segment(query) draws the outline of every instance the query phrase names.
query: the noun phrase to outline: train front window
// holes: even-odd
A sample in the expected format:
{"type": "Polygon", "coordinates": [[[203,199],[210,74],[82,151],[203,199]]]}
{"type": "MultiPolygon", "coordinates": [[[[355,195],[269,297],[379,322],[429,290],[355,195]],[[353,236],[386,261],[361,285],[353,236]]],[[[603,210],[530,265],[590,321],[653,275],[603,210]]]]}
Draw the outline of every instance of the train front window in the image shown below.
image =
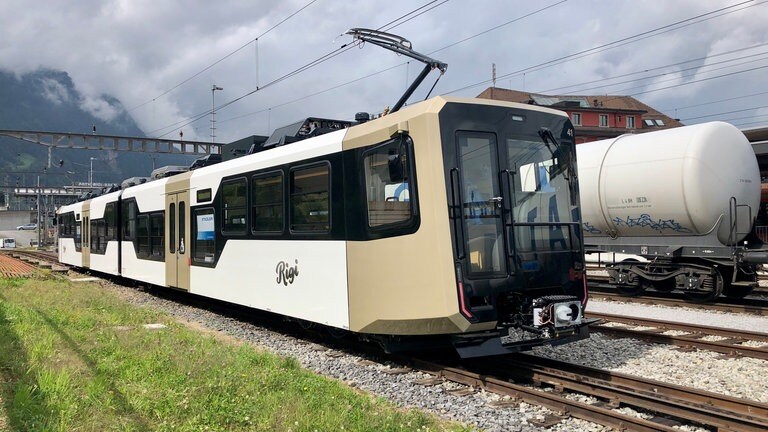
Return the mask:
{"type": "Polygon", "coordinates": [[[542,141],[532,141],[517,139],[507,139],[507,165],[514,173],[514,220],[518,222],[573,222],[569,205],[570,201],[570,190],[568,176],[571,170],[565,165],[569,162],[558,156],[558,151],[553,152],[542,141]]]}
{"type": "Polygon", "coordinates": [[[570,251],[574,246],[570,237],[570,230],[561,224],[573,221],[571,191],[569,180],[571,174],[570,159],[566,154],[570,147],[557,148],[552,144],[548,146],[540,140],[534,141],[522,139],[507,139],[507,165],[514,174],[514,196],[513,219],[516,223],[541,225],[533,225],[521,226],[516,230],[515,247],[518,252],[551,251],[570,251]]]}

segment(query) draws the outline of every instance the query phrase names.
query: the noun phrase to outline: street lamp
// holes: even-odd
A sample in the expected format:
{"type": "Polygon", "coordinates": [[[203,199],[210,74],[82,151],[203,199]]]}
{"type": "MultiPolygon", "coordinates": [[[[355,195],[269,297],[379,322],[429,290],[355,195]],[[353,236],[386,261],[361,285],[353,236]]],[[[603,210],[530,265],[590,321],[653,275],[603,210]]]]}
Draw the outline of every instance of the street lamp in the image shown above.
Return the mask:
{"type": "Polygon", "coordinates": [[[211,122],[211,143],[215,143],[215,136],[216,138],[215,131],[216,127],[215,126],[215,91],[219,90],[220,91],[224,89],[214,84],[212,86],[212,99],[211,122]]]}
{"type": "Polygon", "coordinates": [[[89,185],[92,189],[93,185],[93,161],[97,158],[91,157],[90,158],[90,162],[89,181],[89,185]]]}

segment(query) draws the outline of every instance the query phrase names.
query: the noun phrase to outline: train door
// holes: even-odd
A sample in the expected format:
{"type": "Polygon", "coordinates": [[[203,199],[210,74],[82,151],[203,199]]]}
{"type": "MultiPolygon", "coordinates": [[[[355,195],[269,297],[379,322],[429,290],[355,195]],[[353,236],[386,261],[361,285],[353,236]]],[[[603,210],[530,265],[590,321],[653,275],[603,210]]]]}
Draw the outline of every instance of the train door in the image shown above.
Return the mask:
{"type": "Polygon", "coordinates": [[[91,232],[90,225],[89,208],[84,207],[81,212],[81,231],[82,235],[81,240],[82,266],[87,268],[90,267],[90,237],[91,232]]]}
{"type": "Polygon", "coordinates": [[[514,265],[510,268],[506,260],[503,217],[503,195],[499,180],[499,161],[498,148],[494,134],[482,133],[460,132],[458,136],[458,156],[461,175],[460,190],[463,203],[462,210],[464,262],[464,275],[466,280],[478,280],[504,277],[515,271],[514,265]]]}
{"type": "Polygon", "coordinates": [[[190,230],[189,217],[189,191],[170,193],[166,195],[165,215],[166,213],[165,234],[166,281],[169,286],[188,291],[190,287],[190,265],[189,234],[190,230]]]}

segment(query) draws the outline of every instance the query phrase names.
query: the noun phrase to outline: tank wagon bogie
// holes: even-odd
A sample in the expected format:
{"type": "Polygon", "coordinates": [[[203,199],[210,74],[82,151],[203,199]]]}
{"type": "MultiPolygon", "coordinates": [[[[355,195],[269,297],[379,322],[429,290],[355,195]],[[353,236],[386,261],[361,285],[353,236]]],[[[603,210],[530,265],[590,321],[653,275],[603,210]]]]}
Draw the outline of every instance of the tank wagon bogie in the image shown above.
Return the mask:
{"type": "Polygon", "coordinates": [[[628,295],[638,294],[648,287],[663,291],[682,290],[693,300],[708,301],[721,294],[743,296],[756,286],[756,266],[765,256],[760,242],[751,234],[760,199],[760,176],[755,156],[746,138],[739,130],[727,123],[713,122],[583,144],[578,147],[579,175],[585,236],[588,252],[611,252],[637,255],[644,259],[628,259],[611,265],[608,269],[612,284],[628,295]]]}
{"type": "MultiPolygon", "coordinates": [[[[587,321],[583,319],[586,290],[572,127],[564,113],[532,106],[481,100],[436,97],[371,121],[354,123],[313,118],[282,129],[253,146],[247,155],[124,189],[101,200],[97,198],[76,204],[91,210],[113,204],[119,212],[113,226],[119,250],[115,265],[123,277],[277,313],[306,324],[319,324],[377,341],[391,350],[451,343],[466,357],[514,352],[546,343],[558,344],[587,337],[587,321]]],[[[60,253],[63,257],[71,239],[60,238],[60,253]]],[[[96,261],[82,260],[80,265],[90,268],[96,261]]],[[[82,222],[82,230],[99,227],[82,222]]],[[[63,206],[60,218],[73,210],[63,206]]]]}

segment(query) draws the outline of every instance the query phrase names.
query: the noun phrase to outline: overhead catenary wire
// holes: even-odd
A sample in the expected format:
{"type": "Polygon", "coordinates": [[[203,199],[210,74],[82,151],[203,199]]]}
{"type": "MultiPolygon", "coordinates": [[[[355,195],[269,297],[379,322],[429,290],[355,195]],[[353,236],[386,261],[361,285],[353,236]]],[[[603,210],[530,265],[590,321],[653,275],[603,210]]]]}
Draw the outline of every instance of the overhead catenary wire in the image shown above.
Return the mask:
{"type": "MultiPolygon", "coordinates": [[[[755,0],[748,0],[682,20],[639,33],[597,46],[550,60],[505,74],[497,76],[497,79],[504,79],[522,75],[558,65],[578,59],[623,46],[683,28],[725,15],[763,4],[768,0],[764,0],[756,3],[755,0]]],[[[492,80],[484,80],[449,91],[443,94],[452,94],[492,82],[492,80]]]]}
{"type": "MultiPolygon", "coordinates": [[[[337,56],[360,44],[358,40],[344,45],[262,86],[256,88],[236,98],[226,102],[218,106],[200,113],[196,115],[167,126],[153,130],[148,134],[153,134],[168,129],[168,131],[157,136],[163,137],[171,133],[175,130],[201,120],[205,117],[214,109],[218,111],[244,99],[245,98],[257,92],[290,78],[337,56]]],[[[419,7],[378,28],[377,30],[389,30],[405,23],[449,1],[450,0],[433,0],[419,7]],[[439,3],[431,7],[430,6],[436,3],[439,3]]]]}
{"type": "MultiPolygon", "coordinates": [[[[239,119],[258,114],[268,112],[273,109],[294,103],[355,83],[372,77],[392,70],[408,64],[410,62],[404,62],[345,82],[298,98],[262,109],[220,121],[222,123],[239,119]]],[[[435,53],[460,44],[472,39],[503,27],[542,12],[566,2],[568,0],[562,0],[541,8],[521,16],[514,18],[503,23],[482,31],[473,35],[437,49],[427,52],[427,56],[435,53]]]]}
{"type": "Polygon", "coordinates": [[[318,0],[312,0],[305,5],[271,27],[249,41],[215,61],[201,70],[185,79],[158,95],[150,99],[127,110],[129,113],[148,104],[166,95],[199,76],[243,49],[262,38],[273,30],[287,21],[317,1],[318,0]]]}

